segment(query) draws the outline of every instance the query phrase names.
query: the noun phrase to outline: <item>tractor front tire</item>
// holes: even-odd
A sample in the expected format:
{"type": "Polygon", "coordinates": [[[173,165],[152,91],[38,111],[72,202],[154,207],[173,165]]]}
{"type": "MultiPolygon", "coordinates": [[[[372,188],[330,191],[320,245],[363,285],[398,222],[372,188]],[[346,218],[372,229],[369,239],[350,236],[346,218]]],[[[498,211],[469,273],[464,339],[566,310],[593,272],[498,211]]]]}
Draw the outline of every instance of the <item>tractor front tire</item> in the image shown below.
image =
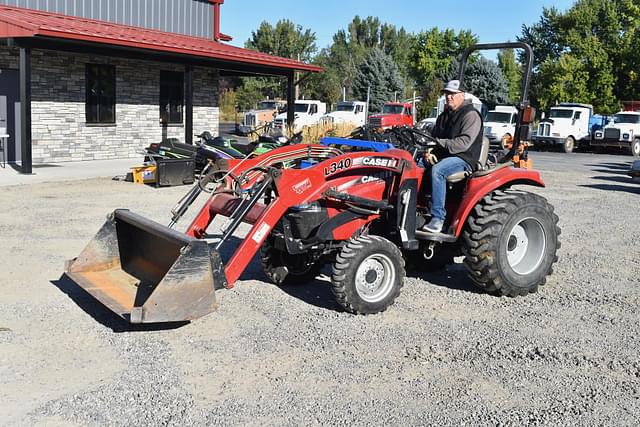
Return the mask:
{"type": "Polygon", "coordinates": [[[265,275],[276,285],[294,285],[308,283],[320,274],[322,268],[321,264],[312,259],[309,253],[301,254],[290,254],[286,252],[275,248],[272,243],[271,238],[267,238],[260,249],[261,261],[265,275]]]}
{"type": "Polygon", "coordinates": [[[384,311],[392,304],[400,293],[405,275],[404,262],[401,252],[396,245],[384,238],[372,234],[351,239],[340,251],[333,266],[331,281],[332,289],[337,301],[346,311],[357,314],[372,314],[384,311]]]}
{"type": "Polygon", "coordinates": [[[558,259],[556,253],[560,246],[559,238],[558,216],[554,213],[553,208],[543,197],[528,192],[510,189],[494,191],[483,198],[474,208],[468,218],[462,235],[463,241],[462,247],[465,258],[464,263],[473,282],[487,292],[501,296],[521,296],[536,292],[540,286],[545,284],[547,276],[552,273],[552,266],[558,259]]]}

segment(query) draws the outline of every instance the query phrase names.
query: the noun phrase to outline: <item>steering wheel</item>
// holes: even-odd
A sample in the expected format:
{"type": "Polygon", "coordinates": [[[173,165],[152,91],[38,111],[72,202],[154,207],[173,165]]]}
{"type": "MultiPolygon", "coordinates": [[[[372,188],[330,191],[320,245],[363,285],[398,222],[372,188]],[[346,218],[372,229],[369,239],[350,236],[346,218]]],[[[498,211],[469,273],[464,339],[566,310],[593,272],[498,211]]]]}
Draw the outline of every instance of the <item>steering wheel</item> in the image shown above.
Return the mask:
{"type": "Polygon", "coordinates": [[[418,145],[423,148],[429,148],[437,146],[437,140],[429,132],[425,131],[415,128],[408,128],[407,130],[411,133],[414,143],[418,145]]]}

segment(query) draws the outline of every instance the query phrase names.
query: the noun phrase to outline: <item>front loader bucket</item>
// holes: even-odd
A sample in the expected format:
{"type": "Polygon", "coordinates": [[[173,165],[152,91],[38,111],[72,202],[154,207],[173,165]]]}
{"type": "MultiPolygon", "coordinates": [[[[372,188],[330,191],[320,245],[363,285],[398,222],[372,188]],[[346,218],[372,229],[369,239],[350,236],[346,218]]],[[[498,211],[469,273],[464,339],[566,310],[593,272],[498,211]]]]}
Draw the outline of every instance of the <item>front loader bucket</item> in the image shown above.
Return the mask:
{"type": "Polygon", "coordinates": [[[215,290],[227,286],[220,254],[209,247],[206,241],[195,239],[129,211],[118,209],[113,212],[99,231],[77,258],[70,262],[67,269],[67,275],[86,291],[115,313],[132,323],[171,322],[193,320],[209,313],[217,308],[215,290]]]}

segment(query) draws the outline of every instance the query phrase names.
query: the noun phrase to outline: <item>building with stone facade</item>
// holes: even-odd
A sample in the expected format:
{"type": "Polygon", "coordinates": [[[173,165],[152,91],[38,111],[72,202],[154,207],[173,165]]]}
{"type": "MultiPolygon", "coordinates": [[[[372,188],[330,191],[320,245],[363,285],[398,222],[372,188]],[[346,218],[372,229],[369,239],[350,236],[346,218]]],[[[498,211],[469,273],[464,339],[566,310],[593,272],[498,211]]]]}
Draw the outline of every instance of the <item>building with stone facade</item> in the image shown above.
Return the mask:
{"type": "Polygon", "coordinates": [[[289,102],[293,103],[293,81],[296,71],[315,72],[322,69],[311,65],[231,46],[226,43],[231,38],[220,32],[220,10],[224,0],[61,0],[53,2],[34,0],[0,0],[0,128],[4,127],[8,135],[3,153],[7,161],[18,165],[21,173],[31,173],[32,164],[58,162],[139,157],[139,150],[166,137],[174,137],[191,144],[194,134],[207,130],[215,134],[218,130],[218,81],[221,75],[274,75],[287,77],[289,102]]]}

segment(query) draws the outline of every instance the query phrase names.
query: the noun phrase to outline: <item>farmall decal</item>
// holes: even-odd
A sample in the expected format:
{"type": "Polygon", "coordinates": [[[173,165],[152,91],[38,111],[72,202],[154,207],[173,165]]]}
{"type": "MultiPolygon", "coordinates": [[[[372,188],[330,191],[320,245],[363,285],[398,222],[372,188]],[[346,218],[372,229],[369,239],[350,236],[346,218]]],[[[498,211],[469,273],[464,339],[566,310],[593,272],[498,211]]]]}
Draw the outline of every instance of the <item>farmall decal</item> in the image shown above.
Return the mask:
{"type": "Polygon", "coordinates": [[[378,166],[390,168],[396,168],[398,164],[398,159],[389,158],[383,157],[367,157],[362,159],[362,164],[366,166],[378,166]]]}
{"type": "Polygon", "coordinates": [[[295,193],[300,194],[304,193],[305,191],[311,187],[311,182],[308,178],[292,186],[292,189],[295,193]]]}

